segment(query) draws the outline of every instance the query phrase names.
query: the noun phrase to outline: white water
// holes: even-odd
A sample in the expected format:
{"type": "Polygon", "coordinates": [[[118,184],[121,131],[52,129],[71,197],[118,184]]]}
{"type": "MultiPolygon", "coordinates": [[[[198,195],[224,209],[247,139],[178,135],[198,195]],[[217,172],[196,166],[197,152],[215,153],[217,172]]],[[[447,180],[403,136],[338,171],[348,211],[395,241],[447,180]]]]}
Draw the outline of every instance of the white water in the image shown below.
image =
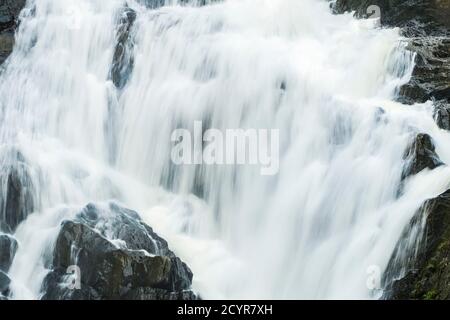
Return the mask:
{"type": "Polygon", "coordinates": [[[444,149],[450,137],[433,123],[431,104],[406,106],[393,102],[398,86],[408,81],[414,57],[406,50],[397,30],[376,30],[374,21],[356,21],[349,15],[333,16],[325,0],[231,0],[203,7],[169,6],[149,11],[132,0],[127,3],[139,13],[133,28],[135,67],[126,87],[119,92],[108,79],[115,43],[115,27],[123,0],[30,0],[24,14],[15,50],[0,78],[0,141],[3,146],[17,145],[31,166],[40,206],[16,231],[20,247],[10,272],[14,298],[37,299],[45,270],[42,256],[49,253],[61,220],[70,217],[89,202],[114,199],[137,211],[166,239],[173,250],[194,269],[194,288],[205,298],[376,298],[380,294],[367,289],[367,268],[374,265],[385,268],[402,230],[423,201],[446,190],[450,180],[450,170],[446,167],[420,173],[408,181],[403,196],[397,198],[405,148],[415,132],[429,133],[434,139],[441,159],[450,164],[450,153],[444,149]],[[280,174],[273,177],[261,176],[257,167],[198,167],[204,187],[204,201],[192,195],[196,173],[195,166],[178,168],[170,185],[170,133],[178,127],[189,127],[201,119],[209,119],[213,128],[279,128],[281,137],[280,174]],[[77,13],[78,29],[67,18],[68,8],[77,13]]]}

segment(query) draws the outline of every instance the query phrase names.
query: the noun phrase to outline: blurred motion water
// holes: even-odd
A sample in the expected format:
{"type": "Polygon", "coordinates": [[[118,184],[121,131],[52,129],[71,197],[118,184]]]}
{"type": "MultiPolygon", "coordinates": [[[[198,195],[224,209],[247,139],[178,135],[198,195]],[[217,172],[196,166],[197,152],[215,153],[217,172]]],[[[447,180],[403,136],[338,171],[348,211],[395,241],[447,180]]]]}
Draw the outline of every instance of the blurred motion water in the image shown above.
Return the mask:
{"type": "Polygon", "coordinates": [[[0,152],[5,165],[13,149],[23,156],[35,201],[34,211],[17,229],[15,234],[20,246],[10,271],[13,298],[35,299],[39,297],[42,280],[47,272],[45,260],[51,249],[62,220],[71,217],[88,202],[114,199],[139,212],[154,229],[167,239],[172,249],[193,268],[194,288],[204,298],[289,298],[362,299],[379,297],[381,292],[367,287],[367,270],[374,266],[384,270],[403,229],[424,200],[445,191],[450,181],[450,171],[446,166],[424,171],[408,180],[399,194],[405,150],[416,132],[431,134],[443,163],[450,161],[450,152],[443,149],[450,136],[437,127],[433,119],[431,102],[407,107],[394,101],[398,88],[409,80],[415,59],[396,29],[379,29],[374,20],[357,21],[349,14],[338,16],[331,14],[327,0],[228,0],[203,5],[171,3],[151,10],[137,0],[29,0],[18,31],[16,47],[0,76],[0,152]],[[258,167],[247,165],[201,165],[175,166],[170,159],[171,147],[170,135],[176,128],[191,128],[194,121],[201,121],[216,129],[259,128],[280,130],[280,173],[275,176],[261,176],[258,167]],[[110,75],[117,44],[117,33],[126,4],[137,15],[128,35],[129,70],[119,87],[114,84],[110,75]]]}

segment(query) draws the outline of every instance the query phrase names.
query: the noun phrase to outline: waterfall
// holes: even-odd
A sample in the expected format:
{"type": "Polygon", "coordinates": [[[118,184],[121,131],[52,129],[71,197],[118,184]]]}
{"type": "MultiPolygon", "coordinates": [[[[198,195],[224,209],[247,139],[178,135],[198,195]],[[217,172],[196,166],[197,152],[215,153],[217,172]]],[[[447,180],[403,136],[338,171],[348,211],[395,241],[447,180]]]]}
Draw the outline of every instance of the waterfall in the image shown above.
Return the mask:
{"type": "Polygon", "coordinates": [[[399,193],[406,149],[415,133],[427,133],[433,138],[441,161],[450,164],[450,152],[444,149],[450,135],[435,125],[432,102],[408,106],[395,102],[399,87],[410,79],[415,60],[397,29],[379,29],[373,20],[356,20],[349,14],[333,15],[326,0],[224,0],[205,4],[167,2],[165,6],[149,9],[142,0],[28,0],[16,38],[16,47],[0,74],[0,151],[2,164],[11,162],[11,155],[19,152],[27,168],[34,205],[33,212],[14,232],[20,246],[10,270],[12,297],[19,299],[39,298],[42,280],[48,271],[46,263],[62,220],[70,218],[87,203],[115,200],[138,212],[192,269],[194,289],[204,298],[230,299],[295,298],[356,299],[379,298],[381,293],[367,284],[370,270],[384,270],[404,228],[425,199],[438,195],[449,187],[450,171],[446,166],[424,171],[406,180],[399,193]],[[278,129],[280,133],[279,173],[272,176],[261,175],[258,167],[250,165],[174,165],[171,161],[171,133],[178,128],[192,128],[195,121],[202,121],[207,127],[222,130],[239,128],[278,129]],[[120,31],[127,33],[123,48],[120,84],[115,83],[111,73],[120,31]],[[128,9],[137,15],[127,27],[121,25],[128,9]]]}

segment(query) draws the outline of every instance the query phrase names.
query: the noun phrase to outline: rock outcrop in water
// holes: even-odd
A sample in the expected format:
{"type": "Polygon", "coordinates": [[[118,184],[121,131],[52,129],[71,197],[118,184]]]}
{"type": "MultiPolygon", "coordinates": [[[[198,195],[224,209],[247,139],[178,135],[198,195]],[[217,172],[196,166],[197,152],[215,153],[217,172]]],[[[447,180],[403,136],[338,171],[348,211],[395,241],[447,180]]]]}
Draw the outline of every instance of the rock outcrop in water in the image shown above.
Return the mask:
{"type": "Polygon", "coordinates": [[[356,16],[360,18],[372,17],[374,13],[371,6],[378,6],[380,10],[381,23],[386,26],[393,27],[400,27],[406,35],[413,36],[425,35],[425,36],[441,34],[447,32],[450,26],[450,22],[448,18],[450,14],[450,1],[446,0],[337,0],[333,7],[336,12],[340,13],[354,11],[356,16]]]}
{"type": "Polygon", "coordinates": [[[56,241],[51,263],[52,270],[46,277],[43,284],[43,299],[57,300],[64,299],[93,299],[98,300],[113,299],[158,300],[176,299],[191,300],[197,298],[190,288],[193,276],[190,268],[170,251],[167,242],[156,234],[151,228],[142,221],[137,213],[111,203],[107,206],[88,205],[74,220],[64,221],[56,241]],[[70,285],[74,280],[67,273],[68,268],[76,265],[80,272],[80,289],[73,289],[70,285]]]}
{"type": "Polygon", "coordinates": [[[434,114],[436,121],[437,124],[441,129],[450,130],[450,104],[449,104],[445,102],[436,102],[435,105],[435,114],[434,114]]]}
{"type": "Polygon", "coordinates": [[[427,134],[417,134],[405,153],[406,164],[404,170],[402,177],[404,179],[409,176],[414,175],[427,168],[431,170],[443,164],[439,158],[435,151],[435,147],[431,137],[427,134]]]}
{"type": "Polygon", "coordinates": [[[7,274],[4,272],[0,270],[0,300],[8,299],[7,298],[8,293],[9,295],[9,288],[11,281],[7,274]]]}
{"type": "Polygon", "coordinates": [[[13,259],[18,247],[18,243],[12,236],[5,234],[0,234],[0,300],[4,299],[9,293],[9,286],[11,281],[7,274],[12,263],[13,259]]]}
{"type": "Polygon", "coordinates": [[[125,7],[119,18],[119,24],[116,35],[117,42],[113,58],[111,73],[111,78],[114,84],[118,89],[122,89],[125,85],[134,67],[134,58],[132,54],[134,43],[130,35],[132,27],[136,19],[136,12],[132,9],[128,7],[125,7]]]}
{"type": "MultiPolygon", "coordinates": [[[[407,228],[405,229],[404,236],[414,229],[418,236],[416,246],[420,249],[416,252],[411,252],[407,258],[405,271],[401,278],[386,284],[386,298],[395,299],[450,299],[450,190],[437,197],[426,201],[407,228]]],[[[388,268],[388,272],[394,272],[395,269],[399,269],[398,262],[405,264],[405,261],[395,261],[395,252],[388,268]]]]}
{"type": "Polygon", "coordinates": [[[4,153],[0,159],[0,231],[9,233],[13,233],[18,225],[25,220],[28,215],[33,212],[35,206],[33,185],[29,167],[23,155],[17,150],[13,148],[4,153]]]}
{"type": "Polygon", "coordinates": [[[14,31],[17,25],[17,20],[21,9],[25,6],[26,0],[0,0],[0,65],[5,61],[12,51],[14,43],[14,31]]]}
{"type": "Polygon", "coordinates": [[[7,272],[8,272],[15,254],[17,250],[18,246],[17,240],[12,237],[12,236],[5,234],[0,234],[0,271],[7,272]]]}

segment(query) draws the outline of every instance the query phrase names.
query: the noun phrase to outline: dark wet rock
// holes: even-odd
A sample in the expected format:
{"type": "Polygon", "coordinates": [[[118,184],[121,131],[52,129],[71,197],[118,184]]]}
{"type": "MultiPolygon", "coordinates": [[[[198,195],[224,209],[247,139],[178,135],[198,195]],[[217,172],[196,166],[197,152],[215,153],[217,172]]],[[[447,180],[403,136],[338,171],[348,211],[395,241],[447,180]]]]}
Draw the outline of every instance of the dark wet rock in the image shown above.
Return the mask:
{"type": "Polygon", "coordinates": [[[7,296],[9,292],[9,286],[11,282],[11,281],[7,274],[0,270],[0,296],[7,296]]]}
{"type": "Polygon", "coordinates": [[[441,129],[450,130],[450,103],[448,103],[444,101],[438,101],[434,104],[435,106],[434,115],[436,123],[441,129]]]}
{"type": "Polygon", "coordinates": [[[3,154],[0,160],[0,166],[1,170],[0,175],[0,231],[9,233],[13,233],[18,225],[31,213],[34,211],[35,204],[34,197],[34,189],[32,179],[30,174],[31,170],[22,154],[15,149],[11,149],[3,154]]]}
{"type": "MultiPolygon", "coordinates": [[[[445,100],[449,102],[450,102],[450,86],[447,88],[435,90],[430,93],[431,98],[433,98],[437,100],[445,100]]],[[[450,79],[450,76],[449,77],[450,79]]]]}
{"type": "Polygon", "coordinates": [[[2,180],[2,182],[6,184],[6,189],[5,196],[1,202],[3,204],[2,209],[2,231],[13,232],[16,228],[33,210],[33,196],[31,190],[31,179],[27,175],[27,171],[19,167],[17,168],[12,168],[2,180]]]}
{"type": "Polygon", "coordinates": [[[119,19],[119,24],[117,28],[116,36],[117,42],[113,58],[111,73],[111,78],[115,86],[120,89],[124,87],[130,76],[134,67],[134,60],[133,53],[134,43],[131,35],[131,31],[136,18],[136,12],[132,9],[126,6],[121,13],[119,19]]]}
{"type": "Polygon", "coordinates": [[[450,22],[448,18],[450,14],[450,0],[337,0],[333,7],[336,13],[355,11],[355,15],[360,18],[365,18],[370,17],[372,13],[368,9],[372,6],[377,5],[380,9],[380,18],[383,25],[393,27],[399,27],[403,28],[406,35],[413,36],[423,35],[440,34],[450,27],[450,22]]]}
{"type": "Polygon", "coordinates": [[[17,242],[12,236],[4,234],[0,234],[0,271],[8,272],[18,247],[18,243],[17,242]]]}
{"type": "Polygon", "coordinates": [[[17,26],[18,22],[18,17],[21,10],[25,5],[26,0],[0,0],[0,64],[2,64],[6,59],[12,51],[14,44],[14,31],[17,26]]]}
{"type": "Polygon", "coordinates": [[[446,37],[420,37],[409,42],[408,49],[416,53],[416,64],[410,82],[403,86],[400,91],[400,101],[409,104],[417,103],[422,103],[429,100],[443,100],[448,102],[450,98],[450,39],[446,37]]]}
{"type": "Polygon", "coordinates": [[[130,290],[124,297],[124,299],[129,300],[197,300],[200,298],[194,294],[191,290],[187,290],[178,292],[169,292],[165,290],[147,287],[143,288],[139,288],[130,290]]]}
{"type": "Polygon", "coordinates": [[[15,25],[20,12],[25,5],[26,0],[0,0],[0,29],[2,30],[6,29],[15,25]]]}
{"type": "Polygon", "coordinates": [[[0,33],[0,64],[2,64],[8,57],[12,51],[13,50],[14,42],[14,33],[10,31],[8,31],[0,33]]]}
{"type": "MultiPolygon", "coordinates": [[[[430,45],[424,48],[420,48],[416,45],[409,48],[417,53],[416,60],[416,66],[413,72],[410,82],[403,86],[400,91],[399,101],[409,104],[425,102],[429,100],[445,100],[450,103],[450,58],[439,58],[433,55],[439,53],[434,50],[435,46],[430,45]],[[425,50],[429,50],[427,56],[422,52],[425,50]]],[[[446,46],[449,51],[450,49],[450,43],[441,39],[436,39],[436,42],[446,46]]],[[[424,40],[416,40],[415,44],[426,41],[424,40]]]]}
{"type": "Polygon", "coordinates": [[[450,299],[450,189],[439,196],[425,202],[403,234],[403,240],[398,244],[406,244],[407,239],[413,239],[415,242],[413,246],[409,246],[409,254],[403,254],[409,260],[399,259],[398,252],[404,251],[405,247],[400,250],[398,245],[396,251],[392,256],[386,272],[389,276],[387,278],[385,288],[385,298],[390,299],[450,299]],[[399,266],[402,266],[403,272],[396,277],[392,276],[400,269],[399,266]],[[412,238],[411,231],[415,231],[412,238]]]}
{"type": "Polygon", "coordinates": [[[403,172],[402,177],[404,179],[410,176],[418,173],[426,168],[433,169],[444,164],[442,162],[439,158],[435,151],[435,147],[431,137],[427,134],[420,133],[416,135],[413,141],[406,150],[404,158],[405,158],[406,162],[405,168],[403,172]]]}
{"type": "Polygon", "coordinates": [[[193,275],[189,268],[169,249],[166,241],[160,237],[147,225],[141,220],[136,212],[121,207],[113,203],[106,206],[89,205],[73,220],[63,222],[61,229],[56,241],[51,264],[52,271],[46,277],[43,284],[43,299],[141,299],[151,299],[162,300],[172,298],[181,298],[192,299],[196,297],[190,289],[193,275]],[[66,286],[60,284],[70,282],[70,277],[67,273],[68,267],[77,265],[81,273],[81,289],[73,290],[66,286]]]}

